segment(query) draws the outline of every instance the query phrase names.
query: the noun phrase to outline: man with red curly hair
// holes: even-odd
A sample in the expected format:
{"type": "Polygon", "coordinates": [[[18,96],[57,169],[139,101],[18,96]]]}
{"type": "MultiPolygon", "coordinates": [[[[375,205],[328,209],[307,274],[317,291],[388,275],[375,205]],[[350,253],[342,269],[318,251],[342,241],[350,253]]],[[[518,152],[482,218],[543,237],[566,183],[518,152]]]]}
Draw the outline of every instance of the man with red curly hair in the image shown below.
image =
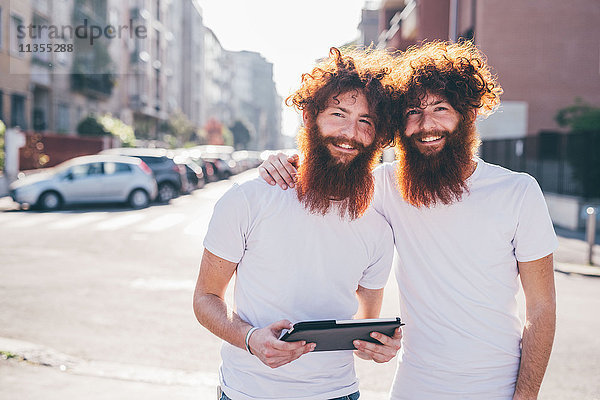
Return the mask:
{"type": "MultiPolygon", "coordinates": [[[[555,292],[552,254],[558,244],[540,187],[531,176],[486,163],[475,155],[480,142],[475,127],[476,116],[490,114],[498,105],[502,90],[491,73],[482,53],[470,42],[457,43],[433,42],[409,49],[401,55],[394,72],[399,93],[396,119],[401,127],[396,162],[375,169],[376,189],[373,206],[392,226],[398,256],[395,268],[399,288],[401,314],[406,325],[403,330],[402,350],[391,394],[392,399],[422,400],[437,399],[536,399],[549,359],[555,331],[555,292]],[[526,313],[524,325],[519,318],[516,296],[521,283],[525,295],[526,313]]],[[[260,174],[272,184],[294,181],[286,171],[274,168],[284,160],[280,157],[266,162],[260,174]]]]}
{"type": "MultiPolygon", "coordinates": [[[[296,192],[284,192],[270,186],[259,178],[231,188],[216,204],[204,243],[205,248],[194,295],[194,311],[199,322],[224,341],[220,372],[221,400],[284,399],[312,400],[335,399],[357,400],[359,395],[352,351],[314,352],[315,343],[279,341],[280,333],[298,321],[362,318],[378,318],[385,286],[391,268],[393,248],[392,232],[384,218],[369,207],[374,191],[372,171],[384,146],[395,138],[391,118],[391,91],[388,64],[392,58],[383,51],[344,54],[332,47],[330,56],[302,78],[301,88],[285,101],[302,111],[304,126],[299,135],[300,152],[304,157],[296,192]],[[224,301],[226,288],[236,272],[235,309],[231,310],[224,301]]],[[[379,362],[391,361],[400,347],[401,333],[399,327],[391,338],[375,331],[371,335],[382,344],[355,341],[357,356],[379,362]]]]}

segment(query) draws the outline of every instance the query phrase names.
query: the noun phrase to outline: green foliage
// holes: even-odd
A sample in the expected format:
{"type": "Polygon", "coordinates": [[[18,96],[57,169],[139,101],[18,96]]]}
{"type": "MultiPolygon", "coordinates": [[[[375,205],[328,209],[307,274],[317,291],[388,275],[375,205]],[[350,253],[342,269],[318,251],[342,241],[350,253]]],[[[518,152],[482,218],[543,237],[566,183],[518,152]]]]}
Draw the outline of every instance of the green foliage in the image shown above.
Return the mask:
{"type": "Polygon", "coordinates": [[[559,125],[570,129],[570,134],[567,147],[567,159],[573,169],[573,177],[580,182],[583,189],[583,195],[587,198],[600,198],[600,164],[600,108],[592,106],[586,103],[582,99],[576,98],[574,104],[559,110],[555,118],[559,125]]]}
{"type": "Polygon", "coordinates": [[[125,123],[119,119],[109,114],[100,117],[99,122],[103,127],[106,131],[117,137],[121,140],[123,147],[133,147],[135,142],[135,136],[133,128],[125,123]]]}
{"type": "Polygon", "coordinates": [[[77,126],[76,130],[79,135],[86,136],[99,136],[106,135],[110,134],[98,120],[95,116],[90,115],[79,122],[77,126]]]}
{"type": "Polygon", "coordinates": [[[231,130],[229,129],[225,126],[223,126],[222,128],[223,144],[229,146],[233,146],[234,144],[234,136],[231,130]]]}
{"type": "Polygon", "coordinates": [[[191,141],[196,131],[196,127],[194,125],[187,117],[182,111],[178,110],[170,115],[168,121],[164,124],[163,129],[167,131],[171,136],[175,138],[174,147],[180,144],[186,143],[191,141]]]}
{"type": "Polygon", "coordinates": [[[5,157],[4,147],[5,141],[4,137],[5,133],[5,125],[1,119],[0,121],[0,171],[4,171],[5,157]]]}
{"type": "Polygon", "coordinates": [[[600,108],[591,106],[580,98],[576,98],[574,104],[558,111],[555,117],[556,122],[563,127],[569,127],[572,132],[585,132],[600,131],[600,108]]]}
{"type": "Polygon", "coordinates": [[[100,117],[90,116],[86,117],[78,124],[77,129],[78,134],[85,136],[92,136],[113,135],[117,137],[121,140],[123,147],[133,147],[136,139],[133,128],[117,118],[109,114],[100,117]]]}

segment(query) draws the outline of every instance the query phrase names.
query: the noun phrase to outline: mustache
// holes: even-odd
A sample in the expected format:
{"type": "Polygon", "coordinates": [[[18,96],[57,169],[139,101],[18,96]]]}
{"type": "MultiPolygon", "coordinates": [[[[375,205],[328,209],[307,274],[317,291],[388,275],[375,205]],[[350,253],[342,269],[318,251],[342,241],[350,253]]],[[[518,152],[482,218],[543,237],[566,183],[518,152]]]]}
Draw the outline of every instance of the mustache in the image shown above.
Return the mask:
{"type": "Polygon", "coordinates": [[[432,136],[441,136],[446,137],[451,135],[451,132],[447,130],[430,130],[428,131],[422,130],[415,132],[411,137],[412,140],[421,140],[427,137],[432,136]]]}
{"type": "Polygon", "coordinates": [[[336,145],[347,145],[361,152],[367,149],[363,144],[355,140],[336,137],[323,137],[321,140],[323,145],[331,144],[336,145]]]}

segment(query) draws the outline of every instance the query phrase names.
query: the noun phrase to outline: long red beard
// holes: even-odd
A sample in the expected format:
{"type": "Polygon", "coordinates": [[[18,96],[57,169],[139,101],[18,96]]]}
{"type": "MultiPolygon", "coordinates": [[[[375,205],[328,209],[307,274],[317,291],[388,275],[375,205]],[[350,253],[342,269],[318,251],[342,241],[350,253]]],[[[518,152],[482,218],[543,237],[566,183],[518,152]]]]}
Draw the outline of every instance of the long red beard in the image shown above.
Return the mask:
{"type": "Polygon", "coordinates": [[[468,191],[466,180],[472,167],[472,160],[481,142],[476,133],[474,123],[460,123],[453,132],[439,132],[446,136],[446,143],[440,152],[434,155],[424,155],[419,151],[414,143],[415,138],[419,136],[418,132],[409,138],[403,135],[401,137],[401,142],[396,149],[398,161],[397,176],[399,189],[405,200],[416,207],[430,207],[440,203],[447,205],[460,200],[463,194],[468,191]]]}
{"type": "Polygon", "coordinates": [[[341,163],[334,158],[326,147],[328,143],[335,142],[334,138],[322,136],[316,124],[307,129],[303,127],[298,135],[298,143],[300,152],[304,155],[304,159],[298,170],[297,194],[298,198],[310,212],[324,215],[333,207],[337,207],[338,214],[343,218],[347,215],[351,219],[356,219],[363,215],[373,199],[374,183],[372,172],[378,161],[381,153],[375,144],[365,147],[353,142],[354,146],[361,151],[349,163],[341,163]]]}

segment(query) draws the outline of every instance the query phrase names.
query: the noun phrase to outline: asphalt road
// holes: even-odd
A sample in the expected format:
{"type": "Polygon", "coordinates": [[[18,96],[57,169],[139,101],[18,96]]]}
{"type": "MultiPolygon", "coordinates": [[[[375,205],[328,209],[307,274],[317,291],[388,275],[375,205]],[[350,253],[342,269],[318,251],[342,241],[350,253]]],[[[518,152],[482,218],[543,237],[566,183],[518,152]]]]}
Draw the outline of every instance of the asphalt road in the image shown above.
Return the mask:
{"type": "MultiPolygon", "coordinates": [[[[0,351],[6,352],[0,362],[0,398],[5,399],[164,399],[215,399],[220,341],[197,323],[192,310],[192,293],[202,252],[202,241],[215,202],[232,184],[256,176],[256,171],[249,171],[227,181],[212,183],[190,195],[178,198],[167,205],[153,206],[143,210],[131,210],[117,206],[77,208],[51,213],[18,211],[7,197],[0,200],[0,351]]],[[[600,399],[600,278],[557,273],[558,325],[555,346],[539,399],[600,399]]],[[[396,367],[393,361],[383,365],[356,360],[364,400],[384,400],[396,367]]],[[[576,262],[584,258],[581,240],[562,238],[557,260],[576,262]]],[[[387,288],[382,316],[398,316],[397,291],[392,276],[387,288]]]]}

